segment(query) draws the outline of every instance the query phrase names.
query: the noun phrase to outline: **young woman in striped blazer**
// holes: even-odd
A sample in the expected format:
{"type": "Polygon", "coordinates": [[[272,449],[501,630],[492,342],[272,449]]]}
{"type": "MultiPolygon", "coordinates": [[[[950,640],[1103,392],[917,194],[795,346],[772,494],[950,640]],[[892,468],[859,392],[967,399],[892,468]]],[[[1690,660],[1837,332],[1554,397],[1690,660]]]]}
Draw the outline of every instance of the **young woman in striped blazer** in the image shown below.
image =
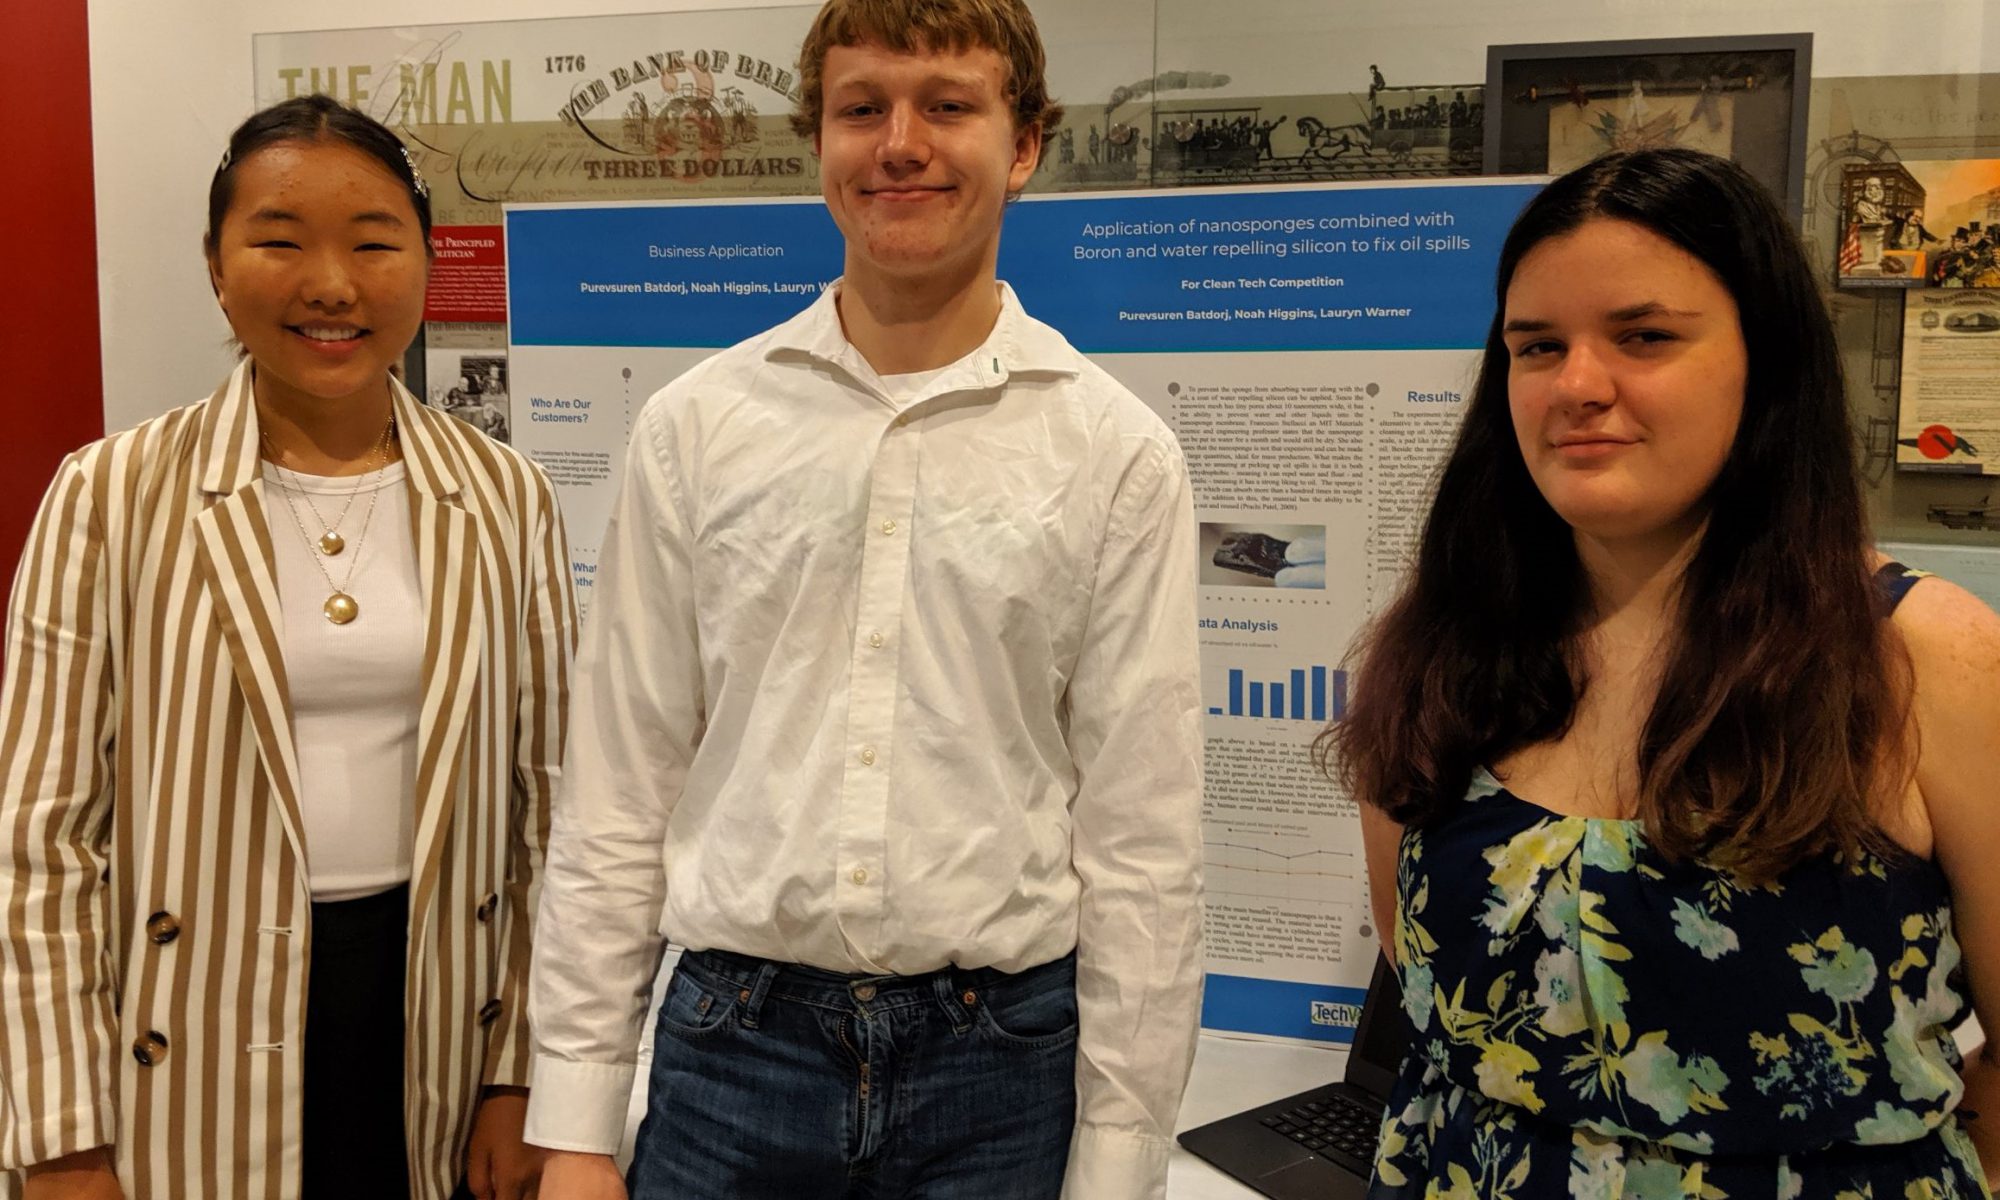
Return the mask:
{"type": "Polygon", "coordinates": [[[524,993],[532,903],[561,755],[574,614],[564,530],[547,477],[518,453],[419,403],[391,374],[420,324],[430,257],[428,191],[393,133],[359,113],[317,96],[267,108],[237,129],[212,183],[205,248],[214,289],[245,356],[213,396],[77,451],[59,469],[31,534],[8,607],[0,717],[0,1194],[173,1200],[479,1195],[532,1196],[540,1158],[520,1141],[529,1059],[524,993]]]}

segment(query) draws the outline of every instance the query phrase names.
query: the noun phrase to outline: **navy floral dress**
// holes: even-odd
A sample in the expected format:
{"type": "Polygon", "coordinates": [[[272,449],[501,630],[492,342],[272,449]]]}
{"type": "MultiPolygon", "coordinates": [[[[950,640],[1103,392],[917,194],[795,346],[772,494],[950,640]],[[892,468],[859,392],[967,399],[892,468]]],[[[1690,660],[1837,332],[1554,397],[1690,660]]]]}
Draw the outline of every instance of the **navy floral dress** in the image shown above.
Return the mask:
{"type": "MultiPolygon", "coordinates": [[[[1987,1196],[1975,1150],[1953,1114],[1962,1089],[1951,1030],[1968,1012],[1956,982],[1960,956],[1945,879],[1931,861],[1810,859],[1761,887],[1700,863],[1669,864],[1650,848],[1637,821],[1557,816],[1482,772],[1452,820],[1404,835],[1399,858],[1395,950],[1413,1037],[1384,1125],[1370,1200],[1579,1197],[1589,1200],[1939,1200],[1987,1196]]],[[[1898,568],[1883,577],[1892,604],[1918,575],[1898,568]]]]}

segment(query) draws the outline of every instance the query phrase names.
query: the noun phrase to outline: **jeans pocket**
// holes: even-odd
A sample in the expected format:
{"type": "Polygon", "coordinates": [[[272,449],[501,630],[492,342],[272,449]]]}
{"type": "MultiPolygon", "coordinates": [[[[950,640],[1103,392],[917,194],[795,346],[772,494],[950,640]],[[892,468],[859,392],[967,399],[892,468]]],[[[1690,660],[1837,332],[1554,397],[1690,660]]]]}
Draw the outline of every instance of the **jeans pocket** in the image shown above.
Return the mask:
{"type": "Polygon", "coordinates": [[[987,989],[979,998],[976,1020],[978,1026],[1000,1042],[1026,1049],[1057,1047],[1073,1044],[1078,1038],[1078,1013],[1074,984],[1064,980],[1060,985],[1016,987],[1002,985],[987,989]]]}
{"type": "Polygon", "coordinates": [[[734,987],[689,972],[683,965],[677,965],[669,984],[659,1013],[658,1030],[684,1041],[696,1041],[709,1038],[725,1031],[735,1023],[729,1019],[735,1008],[734,987]]]}

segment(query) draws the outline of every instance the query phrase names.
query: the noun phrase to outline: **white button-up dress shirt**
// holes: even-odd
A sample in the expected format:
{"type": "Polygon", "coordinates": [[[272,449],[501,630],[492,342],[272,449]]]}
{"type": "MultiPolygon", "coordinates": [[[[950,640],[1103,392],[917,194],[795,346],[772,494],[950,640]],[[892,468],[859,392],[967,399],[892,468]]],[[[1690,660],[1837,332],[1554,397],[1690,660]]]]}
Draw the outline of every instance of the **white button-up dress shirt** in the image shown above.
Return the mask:
{"type": "Polygon", "coordinates": [[[1021,308],[1003,284],[1003,312],[984,346],[899,399],[844,338],[831,289],[798,318],[713,357],[652,397],[635,424],[620,497],[602,547],[574,690],[572,733],[541,899],[531,1003],[536,1046],[529,1138],[545,1146],[611,1153],[619,1141],[662,938],[848,973],[920,974],[953,965],[1020,971],[1078,951],[1079,1115],[1065,1195],[1100,1200],[1162,1196],[1173,1124],[1192,1055],[1200,1002],[1200,761],[1193,512],[1184,459],[1168,428],[1140,400],[1021,308]]]}

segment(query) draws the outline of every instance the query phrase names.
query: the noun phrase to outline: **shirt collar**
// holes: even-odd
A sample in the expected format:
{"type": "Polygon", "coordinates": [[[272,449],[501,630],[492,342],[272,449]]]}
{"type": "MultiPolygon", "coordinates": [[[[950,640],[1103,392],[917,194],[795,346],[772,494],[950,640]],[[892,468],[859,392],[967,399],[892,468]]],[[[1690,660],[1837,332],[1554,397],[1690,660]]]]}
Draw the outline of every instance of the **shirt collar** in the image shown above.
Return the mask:
{"type": "MultiPolygon", "coordinates": [[[[1001,311],[992,332],[966,363],[984,385],[999,385],[1016,373],[1079,375],[1078,354],[1058,331],[1026,314],[1010,285],[1000,280],[1001,311]]],[[[833,282],[806,310],[772,330],[764,356],[768,360],[800,354],[865,378],[874,374],[845,336],[835,303],[840,281],[833,282]]]]}

